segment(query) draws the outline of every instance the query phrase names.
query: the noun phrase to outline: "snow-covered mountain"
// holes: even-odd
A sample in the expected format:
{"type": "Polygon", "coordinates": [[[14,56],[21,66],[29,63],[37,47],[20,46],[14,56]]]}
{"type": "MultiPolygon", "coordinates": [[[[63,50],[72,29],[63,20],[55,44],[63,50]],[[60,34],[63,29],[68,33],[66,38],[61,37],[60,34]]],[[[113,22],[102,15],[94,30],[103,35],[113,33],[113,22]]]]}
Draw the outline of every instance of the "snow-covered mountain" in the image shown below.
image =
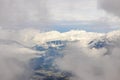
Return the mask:
{"type": "MultiPolygon", "coordinates": [[[[47,72],[47,71],[51,71],[51,75],[55,77],[57,76],[53,74],[55,73],[59,73],[59,77],[60,76],[62,75],[65,79],[65,77],[67,74],[67,77],[71,75],[72,75],[72,74],[68,72],[64,72],[64,69],[63,71],[56,67],[58,66],[54,64],[56,63],[54,63],[57,58],[61,58],[65,56],[64,55],[62,52],[63,51],[69,46],[75,43],[79,43],[80,46],[85,47],[86,47],[92,50],[93,48],[97,50],[104,48],[107,48],[108,50],[108,47],[116,46],[117,43],[119,46],[119,43],[118,43],[120,39],[120,31],[115,31],[108,33],[96,33],[81,31],[72,31],[64,33],[60,33],[55,31],[56,32],[52,31],[54,32],[48,32],[37,35],[39,36],[34,37],[33,41],[37,43],[35,44],[37,45],[33,46],[34,51],[35,50],[40,51],[44,51],[44,54],[38,58],[37,59],[33,59],[33,63],[37,63],[33,65],[36,70],[43,70],[47,72]],[[44,36],[43,39],[42,40],[40,36],[44,36]],[[67,73],[66,75],[63,76],[63,73],[67,73]],[[44,35],[46,35],[47,34],[51,34],[47,36],[44,35]]],[[[36,73],[36,74],[41,76],[43,73],[45,76],[45,73],[37,72],[36,73]]],[[[107,55],[108,52],[107,52],[102,55],[107,55]]],[[[54,80],[53,77],[52,79],[54,80]]],[[[59,80],[58,78],[57,80],[59,80]]]]}
{"type": "Polygon", "coordinates": [[[0,55],[3,56],[5,56],[6,59],[9,58],[5,53],[8,53],[13,56],[10,56],[10,60],[11,59],[16,58],[16,55],[18,60],[18,57],[20,61],[24,61],[22,60],[26,59],[26,55],[28,56],[28,52],[30,56],[31,55],[33,56],[29,58],[30,60],[30,65],[33,69],[34,71],[34,75],[32,79],[33,80],[65,80],[67,79],[68,80],[69,77],[75,75],[74,73],[70,73],[73,72],[75,71],[71,69],[69,71],[69,66],[73,65],[69,63],[71,63],[79,65],[73,60],[77,60],[82,59],[80,54],[79,53],[86,56],[87,55],[93,59],[99,58],[99,60],[101,56],[104,60],[104,57],[102,56],[107,56],[105,55],[112,57],[114,54],[114,56],[119,56],[118,51],[119,53],[120,43],[120,31],[114,31],[107,33],[102,33],[88,32],[81,30],[74,30],[67,32],[61,33],[57,31],[41,32],[40,32],[36,30],[32,30],[26,31],[27,30],[17,32],[13,31],[14,32],[6,31],[1,30],[4,32],[0,32],[1,34],[5,33],[3,34],[5,35],[0,37],[0,42],[1,52],[3,52],[4,53],[0,55]],[[24,59],[18,56],[21,53],[25,54],[24,59]],[[11,35],[13,36],[11,38],[7,38],[11,35]],[[69,62],[69,60],[71,60],[74,62],[69,62]],[[116,55],[114,53],[118,53],[116,55]],[[71,57],[70,58],[70,59],[67,58],[71,57]],[[58,63],[55,62],[58,61],[58,63]],[[14,51],[13,49],[14,47],[14,51]]]}
{"type": "Polygon", "coordinates": [[[32,48],[39,51],[44,51],[50,49],[50,48],[53,49],[53,48],[57,50],[57,49],[59,50],[60,49],[64,49],[67,45],[68,44],[77,42],[81,42],[80,46],[81,44],[83,47],[98,48],[98,49],[109,45],[109,46],[114,44],[118,39],[119,41],[120,35],[120,31],[115,31],[108,33],[100,33],[88,32],[84,31],[74,30],[73,31],[69,31],[69,32],[62,33],[55,31],[48,32],[42,33],[38,33],[40,34],[34,35],[34,37],[32,39],[32,43],[34,43],[34,46],[32,48]]]}

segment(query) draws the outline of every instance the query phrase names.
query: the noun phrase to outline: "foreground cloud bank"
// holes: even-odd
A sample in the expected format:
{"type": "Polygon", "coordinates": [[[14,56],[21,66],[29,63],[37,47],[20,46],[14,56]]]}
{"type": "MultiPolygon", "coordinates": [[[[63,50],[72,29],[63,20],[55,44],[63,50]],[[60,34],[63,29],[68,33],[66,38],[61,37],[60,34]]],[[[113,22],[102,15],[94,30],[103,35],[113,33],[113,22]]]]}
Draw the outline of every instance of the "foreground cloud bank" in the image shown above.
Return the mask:
{"type": "Polygon", "coordinates": [[[19,32],[12,30],[14,31],[8,30],[6,30],[1,28],[0,31],[0,80],[29,80],[31,76],[32,72],[32,71],[29,65],[29,60],[35,56],[32,54],[36,52],[32,50],[31,50],[27,47],[23,45],[24,43],[19,39],[23,39],[21,36],[20,38],[21,32],[17,31],[19,32]]]}
{"type": "MultiPolygon", "coordinates": [[[[75,76],[71,77],[72,80],[116,80],[120,79],[119,75],[120,71],[120,49],[119,51],[120,45],[120,41],[119,43],[120,37],[120,30],[107,33],[99,33],[89,32],[77,30],[73,30],[68,32],[63,33],[57,32],[59,31],[42,32],[33,29],[17,30],[19,31],[0,29],[0,35],[1,33],[0,40],[0,72],[0,79],[3,80],[29,80],[31,75],[31,72],[28,65],[30,59],[34,57],[35,57],[35,53],[42,53],[32,49],[33,46],[38,45],[46,45],[47,42],[52,41],[59,40],[68,42],[66,48],[61,52],[65,55],[61,58],[57,59],[56,60],[54,64],[57,64],[60,69],[63,70],[70,72],[75,76]]],[[[55,45],[51,45],[56,48],[56,43],[55,45]]]]}
{"type": "Polygon", "coordinates": [[[60,68],[66,71],[73,73],[74,77],[71,77],[72,80],[116,80],[120,79],[119,73],[120,73],[120,41],[120,31],[116,31],[112,32],[109,33],[105,34],[104,34],[101,36],[100,36],[97,34],[96,33],[97,38],[88,39],[92,36],[89,36],[88,38],[89,32],[87,32],[87,35],[84,35],[84,40],[81,39],[81,40],[75,43],[69,44],[69,46],[62,52],[66,55],[64,57],[57,60],[56,61],[56,62],[60,68]]]}

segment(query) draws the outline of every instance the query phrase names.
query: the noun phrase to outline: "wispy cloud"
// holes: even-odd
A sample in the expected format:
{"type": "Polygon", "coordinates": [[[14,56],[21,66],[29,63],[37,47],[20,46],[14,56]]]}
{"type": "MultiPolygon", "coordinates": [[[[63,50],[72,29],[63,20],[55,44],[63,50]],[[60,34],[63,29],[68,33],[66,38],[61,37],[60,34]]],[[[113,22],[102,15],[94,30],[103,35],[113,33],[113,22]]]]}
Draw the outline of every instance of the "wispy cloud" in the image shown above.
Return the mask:
{"type": "Polygon", "coordinates": [[[30,66],[29,65],[29,60],[35,56],[36,51],[33,50],[28,47],[30,45],[23,44],[25,43],[24,40],[24,36],[22,35],[28,34],[23,31],[18,31],[12,30],[12,31],[8,29],[2,29],[1,27],[0,32],[0,36],[1,34],[0,39],[0,79],[3,80],[29,80],[32,74],[32,70],[30,66]]]}

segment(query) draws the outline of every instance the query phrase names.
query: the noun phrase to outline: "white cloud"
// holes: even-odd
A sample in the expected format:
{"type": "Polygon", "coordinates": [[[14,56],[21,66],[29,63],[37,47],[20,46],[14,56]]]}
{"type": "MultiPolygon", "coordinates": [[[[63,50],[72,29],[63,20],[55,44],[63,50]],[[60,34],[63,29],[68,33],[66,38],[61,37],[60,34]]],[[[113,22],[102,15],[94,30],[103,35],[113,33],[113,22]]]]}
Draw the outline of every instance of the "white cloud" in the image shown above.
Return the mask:
{"type": "Polygon", "coordinates": [[[1,34],[0,39],[0,80],[29,80],[32,74],[32,70],[29,65],[30,58],[31,60],[34,56],[35,58],[35,53],[37,53],[37,52],[31,49],[30,49],[29,45],[30,47],[30,43],[28,46],[27,44],[29,43],[23,44],[25,43],[24,39],[24,35],[26,34],[28,34],[23,31],[18,31],[6,29],[2,29],[1,27],[0,32],[0,36],[1,34]]]}
{"type": "MultiPolygon", "coordinates": [[[[65,56],[56,60],[56,63],[60,69],[70,72],[73,74],[73,77],[71,77],[71,80],[118,80],[120,77],[119,75],[120,71],[119,69],[120,65],[120,53],[119,55],[120,49],[119,51],[120,45],[120,41],[119,43],[120,37],[120,31],[116,31],[105,34],[101,37],[102,36],[98,36],[100,37],[95,39],[101,40],[99,39],[105,40],[109,42],[109,44],[104,47],[99,49],[95,48],[90,48],[88,44],[83,44],[83,42],[89,43],[91,40],[90,41],[88,36],[85,40],[80,39],[82,40],[79,41],[74,43],[69,44],[65,50],[63,52],[65,56]]],[[[86,36],[85,34],[84,36],[86,36]]],[[[94,38],[93,40],[95,40],[94,38]]]]}

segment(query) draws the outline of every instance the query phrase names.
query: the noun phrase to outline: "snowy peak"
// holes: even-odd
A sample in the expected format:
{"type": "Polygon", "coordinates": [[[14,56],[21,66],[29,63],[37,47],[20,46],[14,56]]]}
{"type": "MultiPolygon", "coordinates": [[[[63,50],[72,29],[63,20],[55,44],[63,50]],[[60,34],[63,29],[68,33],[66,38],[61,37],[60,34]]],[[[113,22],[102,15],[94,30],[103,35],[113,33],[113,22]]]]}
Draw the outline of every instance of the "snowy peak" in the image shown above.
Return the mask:
{"type": "Polygon", "coordinates": [[[56,40],[55,41],[51,41],[44,43],[46,44],[39,45],[35,45],[33,48],[36,50],[41,51],[45,51],[49,49],[53,49],[60,50],[64,48],[65,48],[66,44],[66,41],[56,40]]]}
{"type": "Polygon", "coordinates": [[[117,41],[120,40],[120,31],[115,31],[107,33],[99,33],[89,32],[78,30],[73,30],[68,32],[62,33],[55,31],[46,32],[42,33],[38,33],[31,38],[31,41],[34,45],[34,49],[37,50],[43,51],[49,49],[63,49],[67,44],[68,43],[72,43],[78,41],[79,41],[82,46],[85,47],[89,46],[91,48],[97,48],[97,49],[108,46],[108,45],[112,45],[112,43],[114,43],[119,44],[115,42],[119,42],[117,41]]]}
{"type": "Polygon", "coordinates": [[[33,43],[38,44],[44,44],[51,41],[59,41],[57,40],[64,41],[78,41],[82,40],[85,41],[83,40],[93,39],[94,37],[94,39],[98,37],[105,35],[101,33],[96,33],[83,31],[79,30],[73,30],[68,32],[62,33],[55,31],[53,31],[41,33],[39,33],[35,35],[31,38],[29,39],[32,39],[33,43]]]}

